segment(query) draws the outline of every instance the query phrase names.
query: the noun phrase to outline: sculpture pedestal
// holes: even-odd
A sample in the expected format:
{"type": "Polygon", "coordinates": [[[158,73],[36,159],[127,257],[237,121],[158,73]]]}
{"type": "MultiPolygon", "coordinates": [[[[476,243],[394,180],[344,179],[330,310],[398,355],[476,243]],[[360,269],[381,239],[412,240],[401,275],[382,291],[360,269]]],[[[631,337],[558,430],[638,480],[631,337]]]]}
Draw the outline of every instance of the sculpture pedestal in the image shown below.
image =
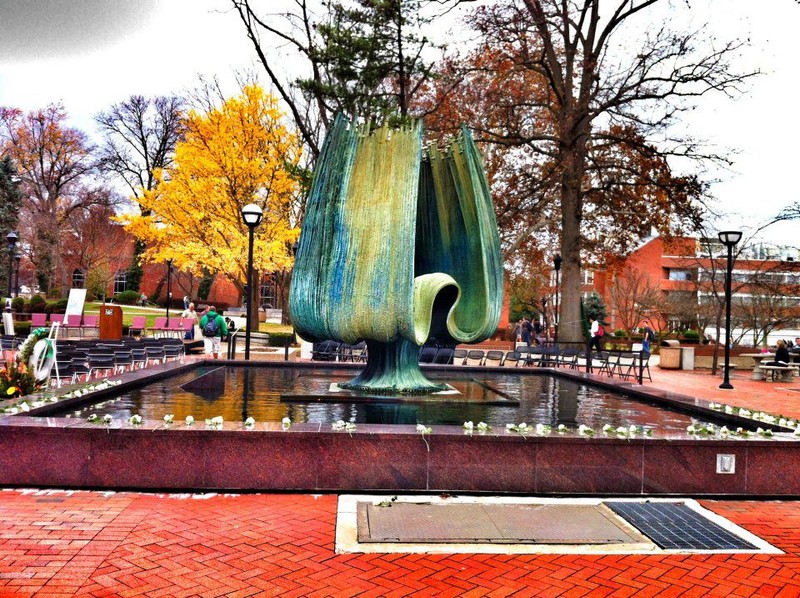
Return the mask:
{"type": "Polygon", "coordinates": [[[367,340],[368,355],[365,369],[356,377],[346,382],[340,383],[339,387],[347,390],[366,391],[397,394],[435,392],[446,390],[448,385],[429,381],[419,369],[419,346],[405,339],[401,339],[388,343],[367,340]]]}

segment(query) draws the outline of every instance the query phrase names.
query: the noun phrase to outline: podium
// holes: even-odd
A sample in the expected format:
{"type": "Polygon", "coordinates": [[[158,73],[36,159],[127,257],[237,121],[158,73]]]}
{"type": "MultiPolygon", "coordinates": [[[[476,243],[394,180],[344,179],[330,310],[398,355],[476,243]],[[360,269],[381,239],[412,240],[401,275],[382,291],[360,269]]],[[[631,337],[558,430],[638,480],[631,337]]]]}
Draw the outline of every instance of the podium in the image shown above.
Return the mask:
{"type": "Polygon", "coordinates": [[[120,306],[104,304],[100,307],[99,330],[99,339],[104,340],[122,340],[122,309],[120,306]]]}

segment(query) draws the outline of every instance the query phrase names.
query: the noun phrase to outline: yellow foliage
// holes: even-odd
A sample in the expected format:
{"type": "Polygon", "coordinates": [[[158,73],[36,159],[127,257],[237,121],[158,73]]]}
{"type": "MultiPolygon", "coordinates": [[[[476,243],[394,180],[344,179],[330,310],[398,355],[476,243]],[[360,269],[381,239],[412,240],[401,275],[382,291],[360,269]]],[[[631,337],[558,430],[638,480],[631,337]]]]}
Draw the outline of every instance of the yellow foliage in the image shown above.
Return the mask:
{"type": "Polygon", "coordinates": [[[257,271],[268,272],[289,268],[293,261],[290,249],[300,231],[291,221],[291,207],[300,188],[291,172],[302,156],[298,136],[287,129],[276,99],[254,84],[244,87],[240,96],[226,100],[223,105],[205,114],[191,112],[186,119],[187,131],[183,139],[176,145],[174,167],[156,174],[160,183],[151,191],[146,191],[139,202],[147,216],[127,215],[121,218],[127,230],[146,243],[145,261],[161,262],[172,258],[175,267],[201,275],[203,268],[224,274],[239,287],[246,281],[248,230],[241,217],[241,208],[250,203],[258,204],[264,212],[262,223],[255,229],[254,267],[257,271]]]}

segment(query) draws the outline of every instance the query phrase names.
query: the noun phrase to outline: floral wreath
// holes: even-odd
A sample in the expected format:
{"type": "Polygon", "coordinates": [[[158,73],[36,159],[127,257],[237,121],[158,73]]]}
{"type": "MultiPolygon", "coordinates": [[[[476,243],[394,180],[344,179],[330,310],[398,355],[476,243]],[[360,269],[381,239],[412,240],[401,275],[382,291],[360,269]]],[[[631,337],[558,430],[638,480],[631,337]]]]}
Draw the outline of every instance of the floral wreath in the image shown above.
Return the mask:
{"type": "Polygon", "coordinates": [[[19,352],[19,360],[23,363],[27,364],[29,360],[36,342],[49,336],[49,329],[45,327],[41,327],[33,330],[31,332],[20,347],[19,352]]]}

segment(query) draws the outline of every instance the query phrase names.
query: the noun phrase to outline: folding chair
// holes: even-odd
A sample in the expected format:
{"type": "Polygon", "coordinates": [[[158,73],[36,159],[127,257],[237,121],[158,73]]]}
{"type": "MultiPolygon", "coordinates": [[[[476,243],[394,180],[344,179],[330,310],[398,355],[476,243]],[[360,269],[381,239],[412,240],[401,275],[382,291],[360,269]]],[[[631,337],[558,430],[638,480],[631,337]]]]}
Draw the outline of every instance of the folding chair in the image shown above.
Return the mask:
{"type": "Polygon", "coordinates": [[[516,351],[507,351],[505,355],[501,365],[504,367],[518,367],[520,358],[520,353],[516,351]]]}
{"type": "Polygon", "coordinates": [[[463,349],[455,349],[452,354],[452,363],[455,365],[464,365],[467,357],[467,350],[463,349]]]}
{"type": "Polygon", "coordinates": [[[82,336],[82,326],[81,328],[82,314],[70,314],[65,317],[62,327],[66,334],[69,334],[70,331],[74,330],[78,331],[80,336],[82,336]]]}
{"type": "Polygon", "coordinates": [[[165,333],[167,329],[167,318],[163,316],[159,316],[155,318],[154,323],[151,329],[155,338],[165,333]]]}
{"type": "Polygon", "coordinates": [[[419,358],[419,363],[424,363],[428,364],[434,362],[437,352],[437,347],[423,346],[420,351],[419,358]]]}
{"type": "Polygon", "coordinates": [[[146,326],[146,316],[133,316],[131,324],[128,329],[128,336],[142,336],[145,334],[146,326]]]}
{"type": "Polygon", "coordinates": [[[440,347],[437,351],[433,363],[436,364],[448,365],[454,363],[454,349],[450,347],[440,347]]]}
{"type": "Polygon", "coordinates": [[[490,366],[499,367],[501,364],[505,355],[504,351],[498,350],[488,350],[484,358],[484,366],[490,366]]]}
{"type": "Polygon", "coordinates": [[[482,366],[484,361],[485,354],[483,350],[479,350],[471,349],[473,350],[468,350],[465,365],[470,366],[482,366]]]}
{"type": "Polygon", "coordinates": [[[47,313],[31,313],[31,329],[39,328],[47,326],[47,313]]]}
{"type": "Polygon", "coordinates": [[[92,331],[96,334],[91,335],[95,337],[99,336],[99,315],[90,314],[83,317],[83,321],[80,326],[81,332],[81,336],[85,336],[85,331],[92,331]]]}

